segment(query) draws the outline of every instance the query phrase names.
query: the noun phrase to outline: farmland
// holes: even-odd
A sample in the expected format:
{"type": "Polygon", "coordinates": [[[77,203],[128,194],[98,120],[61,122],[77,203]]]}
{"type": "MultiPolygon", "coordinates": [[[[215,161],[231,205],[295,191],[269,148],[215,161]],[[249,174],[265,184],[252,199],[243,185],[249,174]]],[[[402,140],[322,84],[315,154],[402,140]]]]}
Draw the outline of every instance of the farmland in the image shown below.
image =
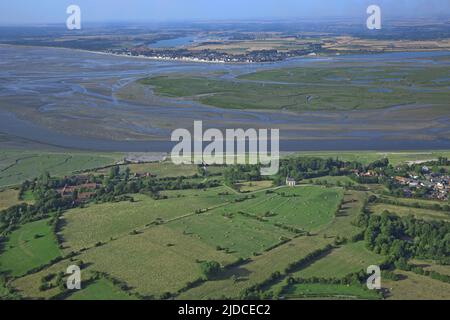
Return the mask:
{"type": "Polygon", "coordinates": [[[18,198],[19,194],[18,190],[10,189],[6,189],[8,190],[0,191],[0,211],[8,208],[21,202],[18,198]]]}
{"type": "Polygon", "coordinates": [[[441,220],[450,221],[450,212],[441,211],[426,209],[417,208],[402,206],[391,205],[385,204],[377,204],[370,207],[374,214],[380,214],[385,211],[392,212],[400,216],[407,216],[411,215],[419,219],[430,220],[441,220]]]}
{"type": "MultiPolygon", "coordinates": [[[[218,193],[223,192],[223,188],[217,188],[206,191],[199,190],[198,192],[190,190],[183,193],[177,193],[177,195],[165,200],[161,200],[157,201],[145,195],[133,195],[134,202],[108,203],[103,204],[91,205],[87,208],[79,208],[71,210],[64,215],[63,222],[65,226],[61,233],[65,241],[65,245],[69,251],[80,249],[87,246],[91,246],[98,242],[106,241],[118,237],[122,236],[136,229],[141,229],[159,220],[163,221],[172,220],[185,215],[193,214],[196,210],[208,208],[228,201],[233,198],[229,196],[219,196],[218,193]]],[[[170,195],[171,191],[166,193],[170,195]]]]}
{"type": "Polygon", "coordinates": [[[309,298],[323,298],[325,297],[337,299],[363,299],[368,300],[375,299],[379,299],[379,297],[375,292],[366,290],[364,287],[355,285],[351,286],[335,284],[299,284],[286,287],[280,294],[284,297],[288,299],[309,298]]]}
{"type": "Polygon", "coordinates": [[[327,255],[304,268],[293,274],[294,277],[299,277],[307,279],[313,277],[336,278],[340,278],[352,273],[365,269],[371,265],[379,265],[385,258],[370,251],[364,247],[364,242],[354,243],[348,244],[333,250],[327,255]]]}
{"type": "Polygon", "coordinates": [[[0,270],[8,272],[15,276],[22,275],[28,271],[35,268],[48,263],[53,259],[57,257],[61,254],[58,248],[55,237],[47,220],[39,220],[41,221],[32,222],[24,225],[17,230],[12,232],[4,246],[4,251],[0,256],[0,270]]]}
{"type": "Polygon", "coordinates": [[[68,297],[68,300],[134,300],[135,298],[122,291],[113,285],[112,283],[105,279],[99,279],[81,290],[74,293],[68,297]]]}
{"type": "Polygon", "coordinates": [[[24,180],[34,178],[45,172],[49,172],[53,175],[61,176],[71,174],[77,171],[86,170],[113,164],[120,158],[120,154],[86,153],[75,153],[77,152],[66,153],[13,150],[2,150],[0,153],[0,187],[21,184],[24,180]]]}
{"type": "Polygon", "coordinates": [[[405,272],[398,272],[402,277],[402,279],[398,281],[391,281],[387,280],[382,283],[382,286],[389,289],[390,293],[387,299],[392,300],[446,300],[450,299],[450,284],[441,282],[427,277],[415,274],[411,272],[405,272]]]}
{"type": "MultiPolygon", "coordinates": [[[[22,224],[10,233],[0,256],[0,271],[10,271],[8,287],[16,290],[21,297],[45,299],[57,298],[90,300],[117,299],[194,299],[243,298],[257,288],[259,297],[295,299],[380,299],[380,293],[369,291],[357,283],[332,283],[325,280],[341,281],[350,275],[385,261],[387,257],[367,248],[366,240],[361,238],[362,227],[356,223],[365,207],[375,216],[385,204],[379,202],[366,204],[369,196],[374,194],[398,201],[390,210],[400,216],[404,215],[401,209],[410,210],[415,202],[431,206],[442,203],[435,201],[389,197],[380,193],[389,191],[357,182],[349,176],[324,176],[300,181],[297,187],[276,186],[275,180],[260,181],[242,180],[227,184],[226,168],[218,167],[213,177],[202,176],[196,166],[172,168],[185,179],[171,177],[170,163],[135,164],[131,172],[141,173],[152,172],[151,176],[128,175],[128,185],[145,181],[139,193],[119,192],[117,185],[127,174],[122,164],[116,174],[112,168],[95,171],[89,176],[100,185],[113,185],[110,190],[122,198],[93,198],[75,208],[70,207],[61,213],[56,228],[57,241],[47,218],[22,224]],[[60,278],[69,265],[82,264],[82,278],[86,285],[80,292],[64,292],[60,278]],[[216,276],[206,277],[202,264],[207,262],[216,262],[221,268],[216,276]],[[217,179],[219,187],[183,188],[183,182],[198,183],[217,179]],[[306,283],[286,283],[290,278],[311,281],[306,283]],[[147,185],[157,186],[161,190],[150,189],[147,185]],[[59,257],[53,264],[48,262],[59,257]]],[[[434,279],[412,273],[409,277],[398,281],[385,280],[390,285],[388,298],[403,296],[402,288],[420,286],[434,279]]],[[[435,262],[410,261],[428,270],[446,274],[447,268],[435,262]]],[[[25,190],[24,199],[39,202],[39,188],[25,190]]],[[[444,214],[442,210],[418,209],[423,215],[419,218],[426,218],[425,213],[444,214]]],[[[378,159],[380,154],[367,154],[367,159],[378,159]]],[[[5,189],[10,193],[17,199],[17,190],[5,189]]],[[[434,220],[445,221],[445,216],[434,216],[434,220]]],[[[417,292],[410,296],[421,297],[421,293],[417,292]]],[[[7,295],[9,291],[5,287],[2,294],[7,295]]],[[[438,287],[446,285],[441,280],[438,287]]]]}

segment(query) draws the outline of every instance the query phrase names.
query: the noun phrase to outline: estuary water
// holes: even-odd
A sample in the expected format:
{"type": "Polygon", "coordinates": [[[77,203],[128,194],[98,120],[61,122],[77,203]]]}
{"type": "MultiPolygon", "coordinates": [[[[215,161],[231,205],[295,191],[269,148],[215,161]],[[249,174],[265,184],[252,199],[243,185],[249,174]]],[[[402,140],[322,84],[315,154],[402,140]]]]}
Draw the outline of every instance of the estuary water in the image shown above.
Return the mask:
{"type": "MultiPolygon", "coordinates": [[[[195,120],[203,120],[204,126],[222,129],[231,128],[279,128],[282,138],[281,151],[326,150],[387,150],[450,149],[450,106],[433,113],[426,113],[428,106],[396,106],[388,109],[363,111],[305,112],[301,113],[235,110],[214,108],[187,100],[158,97],[149,89],[136,103],[117,93],[139,78],[156,75],[196,73],[231,79],[241,74],[267,69],[286,67],[298,67],[326,62],[356,61],[371,64],[389,63],[408,60],[415,64],[448,63],[443,60],[427,59],[435,56],[450,55],[450,52],[416,53],[397,53],[327,57],[308,57],[267,64],[218,64],[173,62],[121,57],[65,49],[4,46],[0,45],[0,133],[46,145],[85,150],[112,151],[169,151],[173,145],[170,141],[171,132],[177,128],[191,128],[195,120]]],[[[381,86],[379,91],[386,92],[381,86]]]]}

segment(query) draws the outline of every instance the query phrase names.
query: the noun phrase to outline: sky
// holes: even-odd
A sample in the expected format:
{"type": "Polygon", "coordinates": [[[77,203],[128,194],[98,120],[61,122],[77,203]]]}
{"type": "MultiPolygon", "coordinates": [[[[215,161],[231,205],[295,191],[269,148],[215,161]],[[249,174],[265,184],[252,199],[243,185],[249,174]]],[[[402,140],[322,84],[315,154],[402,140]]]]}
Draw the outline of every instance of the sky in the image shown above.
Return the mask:
{"type": "Polygon", "coordinates": [[[139,21],[143,22],[174,21],[262,19],[278,19],[340,17],[357,17],[366,15],[366,8],[373,3],[380,6],[385,17],[405,17],[410,18],[421,17],[450,16],[450,0],[69,0],[0,0],[0,25],[16,24],[64,23],[67,19],[66,8],[73,3],[80,6],[83,21],[88,22],[139,21]]]}

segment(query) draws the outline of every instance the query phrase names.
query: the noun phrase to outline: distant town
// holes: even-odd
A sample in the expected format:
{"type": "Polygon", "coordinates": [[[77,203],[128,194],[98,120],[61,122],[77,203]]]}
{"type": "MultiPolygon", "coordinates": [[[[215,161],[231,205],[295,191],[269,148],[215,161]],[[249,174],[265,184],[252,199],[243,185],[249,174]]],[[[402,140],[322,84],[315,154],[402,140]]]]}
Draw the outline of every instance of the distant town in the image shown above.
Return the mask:
{"type": "Polygon", "coordinates": [[[321,49],[321,45],[315,45],[309,49],[285,51],[275,50],[264,50],[250,51],[243,54],[233,54],[211,50],[204,50],[196,51],[185,49],[154,49],[143,46],[130,48],[118,49],[112,49],[106,50],[106,53],[123,56],[142,57],[160,60],[195,61],[196,62],[227,63],[258,63],[282,61],[291,58],[302,56],[315,56],[321,49]]]}

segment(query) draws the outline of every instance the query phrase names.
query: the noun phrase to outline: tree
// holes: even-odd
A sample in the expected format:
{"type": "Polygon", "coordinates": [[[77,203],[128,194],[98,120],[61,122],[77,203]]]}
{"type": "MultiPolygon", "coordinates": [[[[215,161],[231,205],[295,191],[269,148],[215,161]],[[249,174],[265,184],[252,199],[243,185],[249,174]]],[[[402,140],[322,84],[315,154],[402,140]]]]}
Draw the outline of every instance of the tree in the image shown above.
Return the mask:
{"type": "Polygon", "coordinates": [[[221,267],[219,263],[216,261],[202,261],[200,265],[202,273],[203,273],[206,279],[210,279],[216,275],[221,271],[221,267]]]}

